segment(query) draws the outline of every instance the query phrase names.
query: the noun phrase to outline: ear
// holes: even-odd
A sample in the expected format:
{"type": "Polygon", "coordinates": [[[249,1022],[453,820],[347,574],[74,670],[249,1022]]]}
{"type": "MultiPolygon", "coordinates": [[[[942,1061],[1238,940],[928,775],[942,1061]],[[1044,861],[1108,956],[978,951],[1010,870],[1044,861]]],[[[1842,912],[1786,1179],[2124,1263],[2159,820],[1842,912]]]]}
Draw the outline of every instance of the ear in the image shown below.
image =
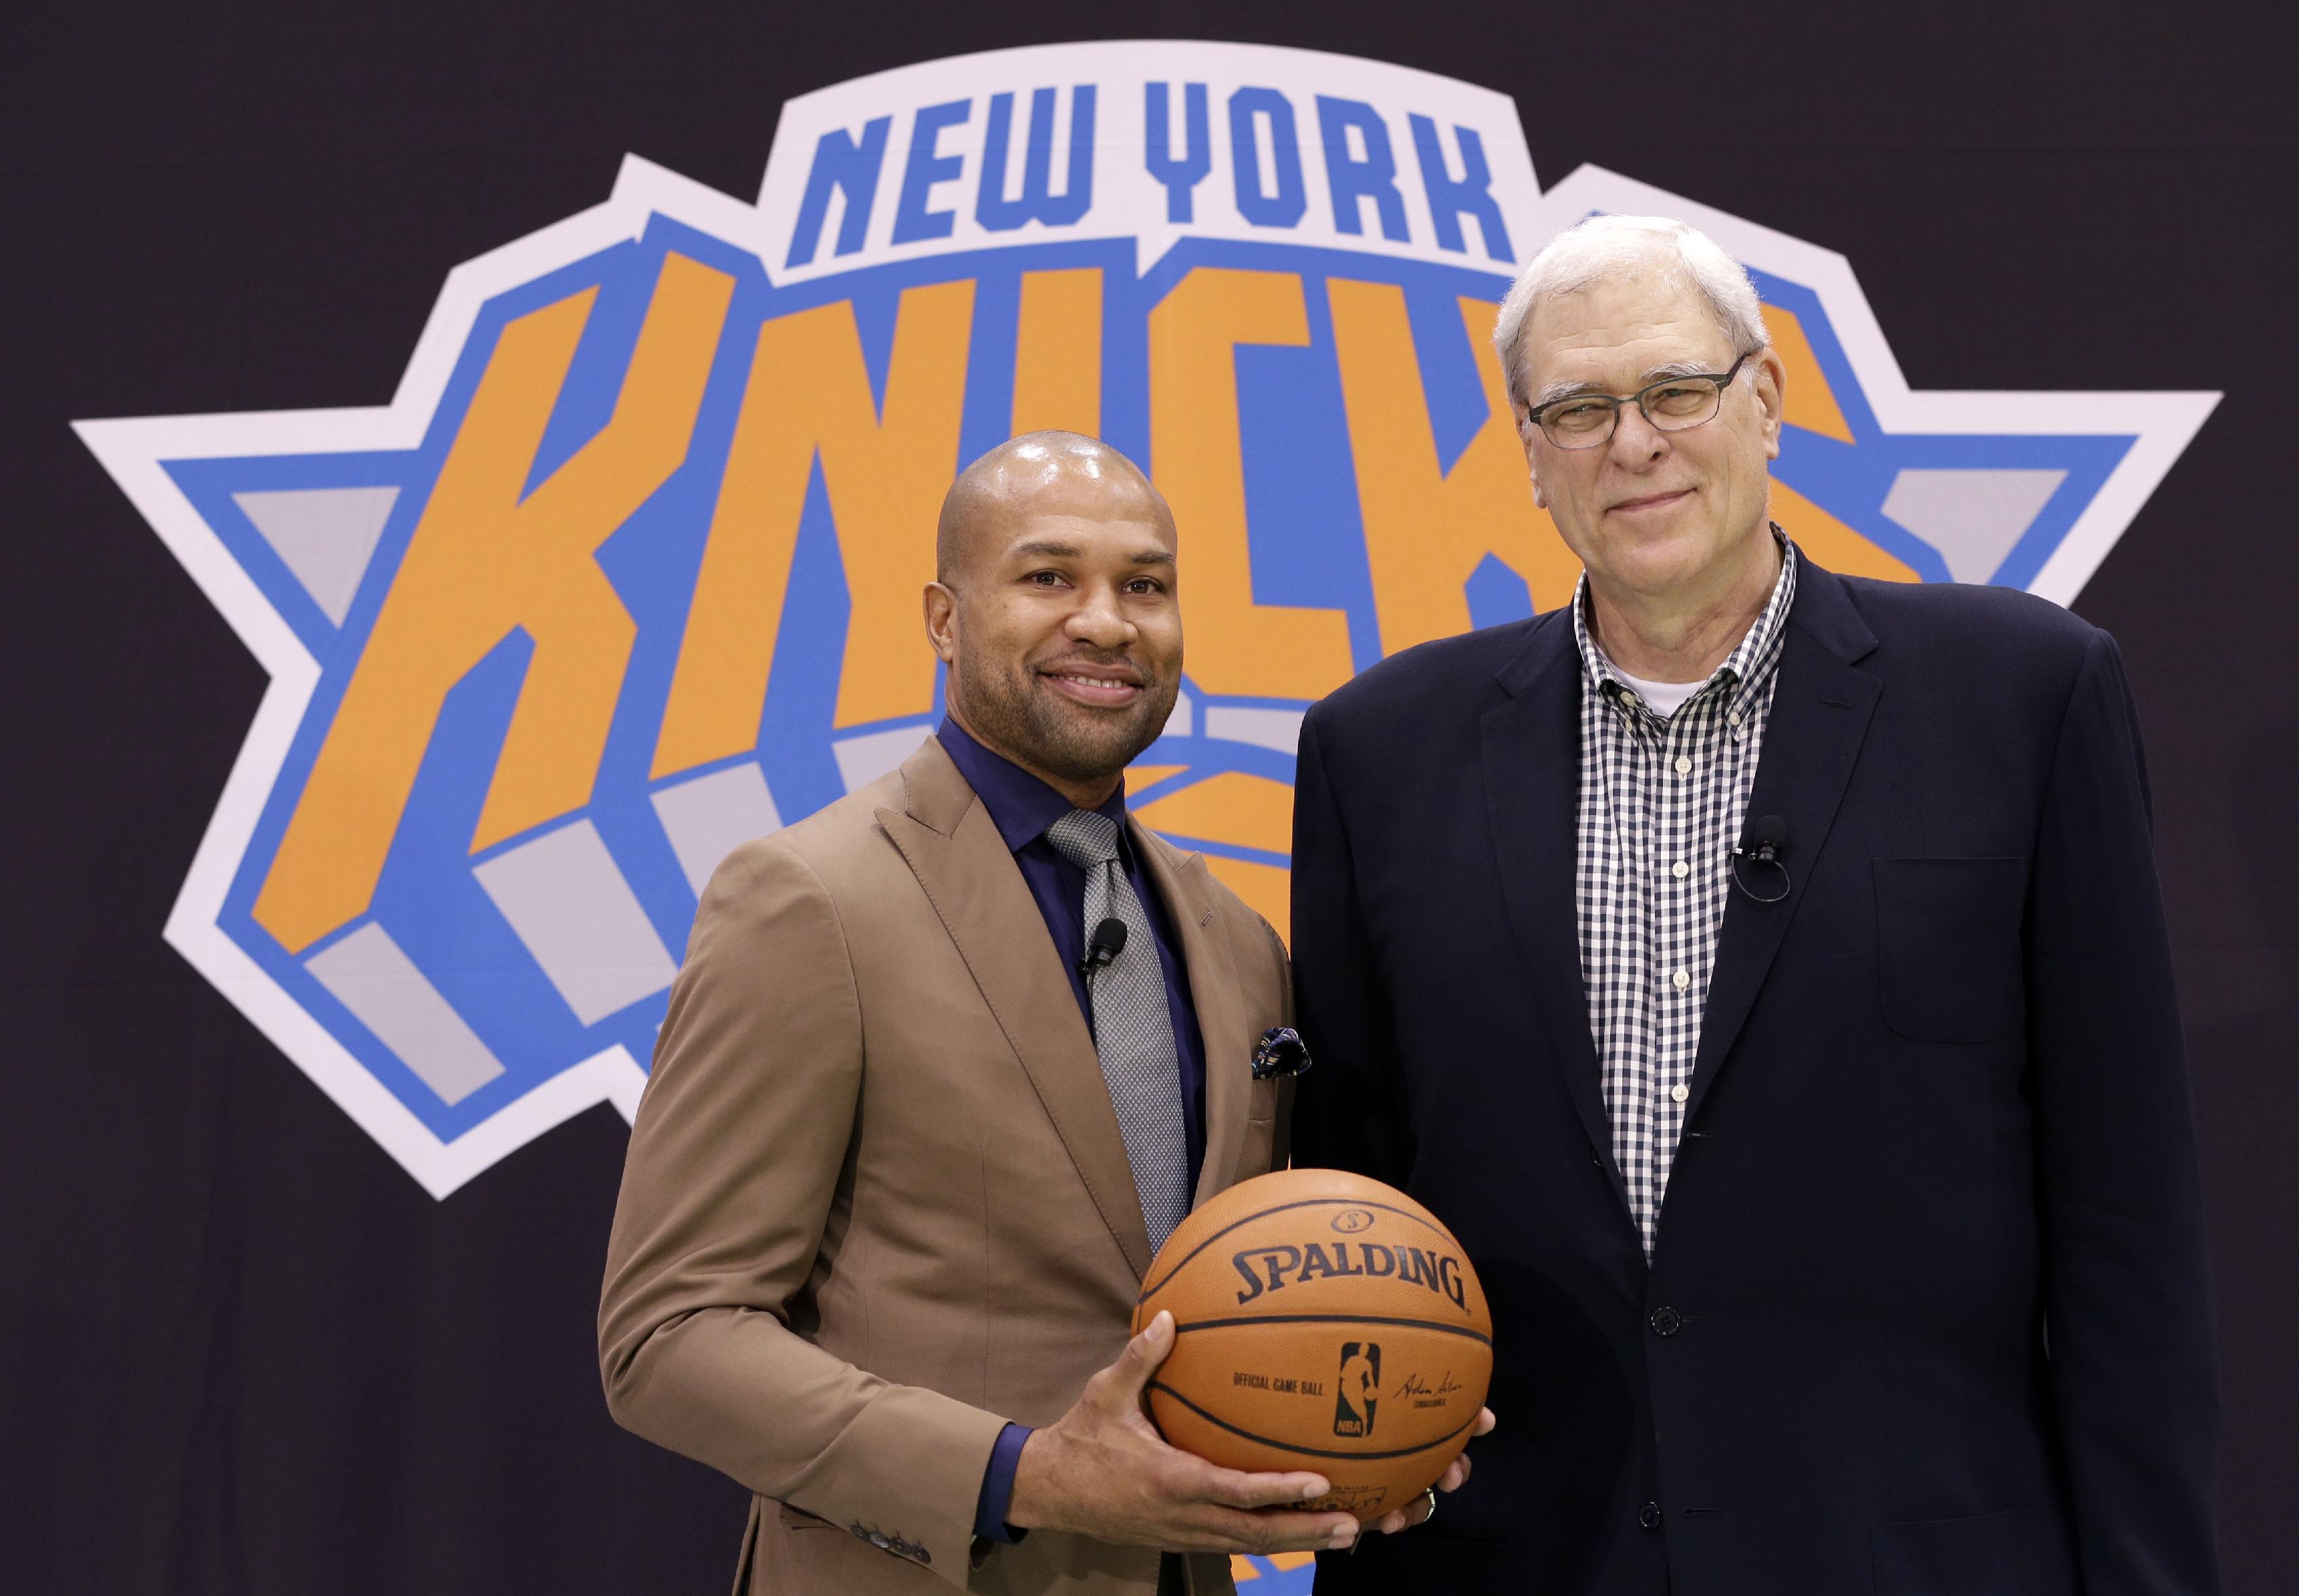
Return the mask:
{"type": "Polygon", "coordinates": [[[944,665],[954,665],[958,637],[958,599],[952,589],[937,581],[926,586],[923,592],[924,616],[930,645],[944,665]]]}
{"type": "Polygon", "coordinates": [[[1784,363],[1775,350],[1768,347],[1761,353],[1752,379],[1754,392],[1762,414],[1761,431],[1767,460],[1776,460],[1780,454],[1780,430],[1784,417],[1786,376],[1784,363]]]}
{"type": "Polygon", "coordinates": [[[1520,443],[1525,454],[1533,501],[1537,507],[1544,511],[1549,508],[1548,497],[1542,486],[1539,466],[1533,446],[1533,429],[1530,424],[1521,420],[1518,423],[1520,443]]]}

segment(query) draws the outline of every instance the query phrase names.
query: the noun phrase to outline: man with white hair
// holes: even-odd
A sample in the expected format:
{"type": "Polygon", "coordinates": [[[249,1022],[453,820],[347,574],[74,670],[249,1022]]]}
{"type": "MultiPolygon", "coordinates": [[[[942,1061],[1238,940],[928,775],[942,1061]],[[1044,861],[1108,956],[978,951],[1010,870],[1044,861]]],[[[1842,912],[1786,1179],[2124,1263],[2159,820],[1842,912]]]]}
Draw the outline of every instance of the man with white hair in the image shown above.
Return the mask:
{"type": "Polygon", "coordinates": [[[1394,1595],[1529,1590],[1648,1596],[1953,1592],[1966,1596],[2198,1596],[2216,1589],[2212,1513],[2217,1380],[2194,1135],[2135,712],[2113,641],[2059,607],[2004,589],[1840,578],[1808,561],[1766,516],[1786,380],[1747,273],[1710,239],[1673,220],[1600,217],[1562,235],[1526,268],[1495,333],[1539,502],[1585,569],[1570,609],[1418,647],[1370,670],[1310,711],[1299,743],[1292,916],[1299,1025],[1319,1061],[1296,1107],[1296,1161],[1357,1169],[1404,1187],[1448,1221],[1471,1252],[1494,1308],[1496,1434],[1426,1531],[1321,1559],[1318,1591],[1394,1595]]]}

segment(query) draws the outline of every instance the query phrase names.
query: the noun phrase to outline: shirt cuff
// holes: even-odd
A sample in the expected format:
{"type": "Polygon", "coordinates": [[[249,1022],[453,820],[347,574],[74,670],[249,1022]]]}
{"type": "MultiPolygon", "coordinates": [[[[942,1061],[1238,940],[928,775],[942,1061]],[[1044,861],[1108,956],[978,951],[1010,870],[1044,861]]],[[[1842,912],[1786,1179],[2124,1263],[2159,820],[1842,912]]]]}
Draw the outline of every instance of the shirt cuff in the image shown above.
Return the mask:
{"type": "Polygon", "coordinates": [[[1028,1427],[1008,1422],[997,1438],[984,1478],[972,1531],[977,1539],[1005,1544],[1018,1543],[1028,1531],[1017,1529],[1006,1522],[1020,1454],[1033,1431],[1028,1427]]]}

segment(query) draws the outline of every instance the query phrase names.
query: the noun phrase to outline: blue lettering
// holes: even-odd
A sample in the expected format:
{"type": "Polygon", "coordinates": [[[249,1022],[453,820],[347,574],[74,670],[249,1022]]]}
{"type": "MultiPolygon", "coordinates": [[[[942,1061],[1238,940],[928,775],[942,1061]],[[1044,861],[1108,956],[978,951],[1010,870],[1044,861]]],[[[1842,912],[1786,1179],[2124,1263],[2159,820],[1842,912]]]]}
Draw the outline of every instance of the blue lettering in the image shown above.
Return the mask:
{"type": "Polygon", "coordinates": [[[1396,185],[1396,164],[1386,126],[1381,115],[1367,103],[1321,96],[1316,100],[1336,226],[1340,232],[1362,235],[1362,201],[1374,201],[1384,238],[1398,242],[1409,241],[1405,205],[1396,185]],[[1347,135],[1352,128],[1359,132],[1365,151],[1362,160],[1351,153],[1347,135]]]}
{"type": "Polygon", "coordinates": [[[949,127],[964,124],[970,117],[970,99],[923,107],[917,113],[891,240],[895,245],[951,236],[955,212],[927,209],[933,185],[956,178],[963,169],[962,155],[940,155],[938,147],[942,132],[949,127]]]}
{"type": "Polygon", "coordinates": [[[854,253],[863,246],[892,119],[884,115],[867,121],[859,145],[842,129],[834,129],[820,137],[793,235],[785,267],[805,266],[814,259],[834,187],[844,196],[844,207],[834,251],[839,256],[854,253]]]}
{"type": "Polygon", "coordinates": [[[1307,206],[1296,121],[1291,104],[1277,89],[1249,87],[1235,91],[1229,104],[1236,198],[1239,212],[1254,226],[1291,229],[1299,224],[1307,206]],[[1265,192],[1261,186],[1257,121],[1266,117],[1275,185],[1274,193],[1265,192]]]}
{"type": "Polygon", "coordinates": [[[1169,119],[1170,86],[1156,81],[1145,86],[1145,164],[1151,176],[1167,189],[1168,222],[1187,224],[1193,220],[1193,188],[1210,172],[1211,162],[1207,85],[1199,82],[1184,85],[1185,141],[1183,156],[1177,161],[1172,154],[1169,119]]]}
{"type": "Polygon", "coordinates": [[[1010,92],[993,95],[990,104],[977,202],[977,219],[987,230],[1014,230],[1033,219],[1053,227],[1077,222],[1091,206],[1094,144],[1096,87],[1088,85],[1074,87],[1067,179],[1063,195],[1050,194],[1050,170],[1057,90],[1050,87],[1033,90],[1029,141],[1025,162],[1022,196],[1017,201],[1004,197],[1014,96],[1010,92]]]}
{"type": "Polygon", "coordinates": [[[1466,246],[1458,218],[1466,213],[1478,220],[1488,256],[1501,262],[1514,261],[1513,249],[1497,203],[1490,193],[1490,174],[1479,136],[1471,129],[1456,126],[1464,174],[1458,180],[1449,176],[1437,127],[1430,118],[1416,113],[1408,116],[1438,241],[1441,248],[1465,254],[1466,246]]]}

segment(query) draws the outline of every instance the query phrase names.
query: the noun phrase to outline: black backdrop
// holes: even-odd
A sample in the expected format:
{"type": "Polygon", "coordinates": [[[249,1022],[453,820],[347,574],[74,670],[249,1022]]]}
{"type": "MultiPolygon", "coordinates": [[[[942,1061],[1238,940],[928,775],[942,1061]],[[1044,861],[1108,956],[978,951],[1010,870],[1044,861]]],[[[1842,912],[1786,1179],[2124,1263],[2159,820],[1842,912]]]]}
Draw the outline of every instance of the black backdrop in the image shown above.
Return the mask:
{"type": "Polygon", "coordinates": [[[2217,388],[2228,395],[2075,605],[2121,639],[2145,716],[2213,1208],[2228,1412],[2223,1519],[2228,1591],[2255,1596],[2299,1590],[2299,1351],[2291,1254],[2299,1187],[2288,1151],[2299,1091],[2289,1040],[2299,1027],[2299,636],[2292,477],[2299,323],[2287,242],[2299,173],[2286,79],[2298,42],[2287,23],[2170,5],[2142,22],[2087,6],[1865,5],[1830,18],[1779,8],[1573,3],[1272,8],[1153,3],[1108,15],[1015,4],[312,7],[272,0],[116,16],[74,5],[17,8],[0,97],[0,372],[6,621],[0,628],[0,1590],[99,1592],[718,1592],[726,1586],[743,1506],[735,1486],[615,1430],[599,1398],[590,1326],[626,1127],[602,1105],[436,1204],[160,939],[165,916],[265,683],[257,665],[65,425],[71,418],[384,403],[451,266],[603,199],[627,150],[750,199],[784,97],[871,71],[971,49],[1089,37],[1230,37],[1394,60],[1514,92],[1544,182],[1590,161],[1848,254],[1913,387],[2217,388]]]}

